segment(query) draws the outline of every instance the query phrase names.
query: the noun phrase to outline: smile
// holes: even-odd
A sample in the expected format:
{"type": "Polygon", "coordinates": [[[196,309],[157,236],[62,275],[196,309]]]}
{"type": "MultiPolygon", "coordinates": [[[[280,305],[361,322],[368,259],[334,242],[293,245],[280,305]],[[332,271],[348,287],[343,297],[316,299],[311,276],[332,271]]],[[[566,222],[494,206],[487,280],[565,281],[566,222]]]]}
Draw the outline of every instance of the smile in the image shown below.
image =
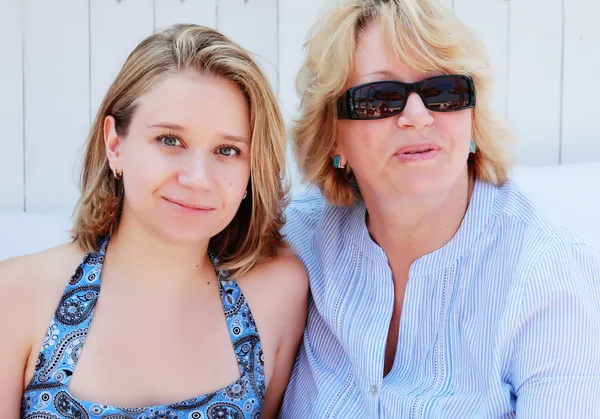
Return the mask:
{"type": "Polygon", "coordinates": [[[187,212],[200,213],[208,212],[214,210],[214,208],[201,205],[184,201],[173,199],[163,197],[164,200],[176,209],[187,212]]]}

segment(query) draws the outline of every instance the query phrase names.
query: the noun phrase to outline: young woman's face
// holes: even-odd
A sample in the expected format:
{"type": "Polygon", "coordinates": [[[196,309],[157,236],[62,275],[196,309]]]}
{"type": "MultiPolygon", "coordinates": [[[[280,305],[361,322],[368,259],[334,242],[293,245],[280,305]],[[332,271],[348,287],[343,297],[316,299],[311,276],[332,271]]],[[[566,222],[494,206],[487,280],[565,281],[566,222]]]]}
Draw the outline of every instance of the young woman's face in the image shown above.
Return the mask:
{"type": "Polygon", "coordinates": [[[112,117],[107,118],[105,124],[105,141],[111,166],[121,172],[125,191],[123,215],[134,219],[141,225],[168,240],[182,244],[192,244],[207,240],[221,232],[234,218],[247,189],[250,175],[250,127],[248,106],[245,97],[238,87],[224,79],[201,73],[193,69],[187,69],[158,83],[139,99],[126,138],[119,137],[116,133],[112,117]]]}

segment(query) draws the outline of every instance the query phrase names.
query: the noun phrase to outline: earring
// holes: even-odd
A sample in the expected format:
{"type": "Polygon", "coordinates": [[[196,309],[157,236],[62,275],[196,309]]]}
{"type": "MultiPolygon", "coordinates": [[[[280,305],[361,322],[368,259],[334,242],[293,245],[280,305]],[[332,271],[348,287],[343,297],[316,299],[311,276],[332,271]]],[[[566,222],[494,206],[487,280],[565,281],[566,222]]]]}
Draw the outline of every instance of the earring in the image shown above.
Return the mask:
{"type": "Polygon", "coordinates": [[[477,149],[477,147],[474,141],[472,140],[471,139],[470,146],[470,153],[475,153],[477,149]]]}
{"type": "Polygon", "coordinates": [[[117,169],[113,169],[113,172],[114,178],[118,180],[122,178],[123,172],[121,171],[120,173],[117,169]]]}
{"type": "Polygon", "coordinates": [[[243,197],[242,198],[243,201],[247,196],[247,189],[244,193],[243,197]]]}
{"type": "Polygon", "coordinates": [[[339,155],[335,155],[333,158],[333,164],[334,168],[342,169],[346,167],[341,164],[341,156],[339,155]]]}

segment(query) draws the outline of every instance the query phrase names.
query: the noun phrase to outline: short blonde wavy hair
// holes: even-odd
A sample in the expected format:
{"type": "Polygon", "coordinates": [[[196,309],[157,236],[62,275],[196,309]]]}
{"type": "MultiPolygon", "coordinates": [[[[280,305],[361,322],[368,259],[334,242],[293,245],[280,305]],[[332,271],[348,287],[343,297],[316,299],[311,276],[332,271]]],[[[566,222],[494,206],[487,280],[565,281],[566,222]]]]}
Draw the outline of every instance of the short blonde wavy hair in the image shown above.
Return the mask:
{"type": "Polygon", "coordinates": [[[489,104],[493,75],[485,49],[477,34],[457,19],[450,11],[434,0],[347,0],[322,16],[312,28],[306,46],[306,57],[297,77],[297,88],[301,98],[300,115],[292,130],[292,137],[299,168],[306,181],[319,187],[328,201],[338,205],[351,205],[356,198],[355,179],[350,169],[342,170],[333,168],[331,156],[337,141],[338,127],[336,100],[346,89],[354,63],[354,55],[362,32],[371,22],[378,22],[391,49],[408,66],[418,71],[469,75],[473,78],[477,93],[477,102],[473,116],[473,139],[477,146],[477,152],[468,158],[469,173],[478,178],[500,186],[506,179],[509,168],[505,144],[511,137],[504,124],[493,117],[489,104]]]}
{"type": "Polygon", "coordinates": [[[276,100],[263,73],[244,49],[217,31],[197,25],[175,25],[142,41],[129,56],[118,75],[108,90],[97,113],[88,138],[82,171],[80,199],[77,206],[72,236],[86,251],[97,251],[99,239],[114,232],[118,225],[125,195],[122,183],[114,178],[107,159],[103,135],[103,126],[106,116],[113,115],[118,135],[126,135],[136,108],[137,99],[159,81],[184,69],[191,68],[228,80],[236,85],[245,95],[249,107],[251,140],[250,145],[251,173],[247,198],[243,200],[237,213],[226,229],[211,239],[211,251],[215,252],[224,268],[238,275],[248,271],[256,263],[274,256],[282,242],[280,231],[283,224],[283,211],[287,202],[288,183],[285,179],[285,128],[276,100]]]}

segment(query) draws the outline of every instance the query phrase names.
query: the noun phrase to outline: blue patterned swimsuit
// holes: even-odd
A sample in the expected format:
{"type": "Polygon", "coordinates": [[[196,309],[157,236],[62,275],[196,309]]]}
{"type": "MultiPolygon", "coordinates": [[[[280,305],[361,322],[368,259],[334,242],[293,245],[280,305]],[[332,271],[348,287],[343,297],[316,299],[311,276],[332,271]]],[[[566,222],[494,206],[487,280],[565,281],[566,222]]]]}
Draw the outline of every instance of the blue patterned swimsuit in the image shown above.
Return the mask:
{"type": "MultiPolygon", "coordinates": [[[[70,393],[68,386],[86,337],[100,290],[100,275],[108,242],[106,238],[97,254],[87,254],[69,282],[45,337],[32,380],[24,392],[20,418],[33,419],[203,419],[224,418],[239,419],[248,418],[255,419],[260,417],[266,389],[262,346],[257,329],[246,301],[236,281],[230,277],[226,271],[217,271],[221,297],[229,330],[240,371],[240,379],[222,390],[174,404],[142,408],[121,408],[79,400],[70,393]]],[[[212,261],[216,266],[217,260],[213,256],[212,261]]]]}

